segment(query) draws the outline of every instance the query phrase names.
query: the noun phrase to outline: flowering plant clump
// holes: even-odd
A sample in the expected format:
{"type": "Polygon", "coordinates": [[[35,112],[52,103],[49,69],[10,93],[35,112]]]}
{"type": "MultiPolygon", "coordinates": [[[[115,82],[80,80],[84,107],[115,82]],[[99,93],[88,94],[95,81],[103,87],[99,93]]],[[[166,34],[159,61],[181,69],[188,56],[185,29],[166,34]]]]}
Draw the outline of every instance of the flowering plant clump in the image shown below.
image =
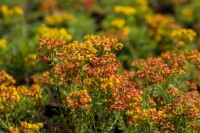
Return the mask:
{"type": "MultiPolygon", "coordinates": [[[[38,59],[47,62],[51,67],[48,74],[43,75],[35,78],[40,80],[48,86],[55,85],[55,90],[58,94],[56,98],[61,108],[61,114],[60,119],[64,119],[67,109],[72,116],[73,121],[65,120],[61,124],[62,130],[70,131],[75,130],[80,132],[97,130],[93,126],[102,130],[108,130],[112,127],[112,123],[120,125],[121,129],[127,132],[134,130],[142,130],[140,125],[147,125],[144,130],[153,131],[181,130],[174,121],[179,114],[176,113],[178,104],[176,101],[182,101],[179,99],[187,88],[180,89],[175,87],[179,83],[177,80],[185,75],[189,69],[189,64],[192,63],[187,60],[186,55],[168,54],[163,54],[158,58],[151,57],[146,60],[135,60],[132,64],[136,71],[119,73],[120,63],[113,52],[114,49],[119,50],[124,46],[114,38],[110,38],[90,35],[84,38],[84,42],[80,43],[76,41],[71,43],[67,43],[63,40],[58,38],[41,38],[40,45],[38,51],[38,59]],[[116,114],[116,117],[111,116],[104,118],[102,114],[116,114]],[[101,125],[101,122],[105,122],[108,118],[111,123],[105,123],[105,125],[101,125]],[[63,124],[70,122],[69,127],[65,128],[63,124]],[[90,125],[93,120],[100,124],[90,125]],[[82,119],[84,115],[86,119],[82,119]],[[83,128],[88,127],[87,130],[83,128]],[[130,127],[134,124],[133,128],[130,127]]],[[[182,110],[184,113],[185,119],[192,119],[192,123],[198,119],[198,108],[196,103],[191,103],[193,106],[187,105],[188,109],[182,110]],[[188,110],[195,110],[193,118],[188,116],[187,115],[188,110]]],[[[185,82],[190,86],[195,86],[189,82],[185,82]]],[[[187,103],[179,103],[183,105],[187,103]]]]}
{"type": "Polygon", "coordinates": [[[139,68],[137,71],[137,73],[140,78],[144,78],[147,83],[149,82],[152,83],[157,83],[165,81],[169,78],[175,76],[175,75],[184,74],[187,67],[186,63],[183,59],[177,58],[179,57],[175,54],[170,55],[166,54],[165,53],[161,59],[159,57],[158,59],[154,58],[148,58],[147,61],[141,60],[137,60],[132,62],[132,66],[135,66],[139,68]]]}
{"type": "MultiPolygon", "coordinates": [[[[34,113],[36,113],[36,106],[39,106],[42,97],[40,93],[41,93],[41,88],[39,85],[35,84],[31,85],[31,89],[27,89],[27,87],[23,86],[14,87],[16,81],[13,78],[13,77],[8,74],[4,71],[0,71],[0,111],[2,115],[0,115],[0,121],[1,119],[0,126],[2,127],[9,130],[9,132],[18,132],[22,131],[25,132],[29,132],[24,130],[20,126],[20,130],[17,125],[18,125],[18,123],[21,119],[27,119],[28,121],[28,115],[31,115],[31,119],[35,117],[34,113]],[[26,111],[24,115],[24,113],[25,109],[26,111]],[[18,119],[19,121],[15,121],[18,119]],[[11,127],[14,126],[15,124],[15,127],[11,127]],[[20,105],[24,104],[23,105],[23,106],[20,105]]],[[[31,131],[36,130],[39,132],[39,129],[43,127],[41,126],[38,127],[34,126],[33,127],[31,131]]],[[[30,129],[32,128],[29,125],[30,129]]]]}
{"type": "Polygon", "coordinates": [[[124,1],[116,0],[112,1],[84,0],[69,0],[66,2],[63,0],[35,0],[31,2],[27,0],[19,1],[0,0],[0,121],[0,132],[17,133],[45,133],[49,132],[62,133],[115,133],[119,132],[128,133],[199,133],[200,129],[200,54],[199,47],[200,42],[199,38],[200,20],[200,4],[199,0],[169,0],[165,1],[153,0],[144,0],[124,1]]]}

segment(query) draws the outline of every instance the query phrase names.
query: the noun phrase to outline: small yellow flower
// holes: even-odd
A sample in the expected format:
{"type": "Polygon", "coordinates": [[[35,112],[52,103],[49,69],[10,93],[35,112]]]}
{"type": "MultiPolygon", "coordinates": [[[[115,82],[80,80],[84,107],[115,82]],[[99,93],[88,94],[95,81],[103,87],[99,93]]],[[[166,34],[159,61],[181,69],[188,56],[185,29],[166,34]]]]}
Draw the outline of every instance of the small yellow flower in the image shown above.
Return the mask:
{"type": "Polygon", "coordinates": [[[118,5],[114,7],[114,9],[116,13],[120,13],[126,15],[132,15],[136,13],[136,9],[130,6],[122,6],[118,5]]]}

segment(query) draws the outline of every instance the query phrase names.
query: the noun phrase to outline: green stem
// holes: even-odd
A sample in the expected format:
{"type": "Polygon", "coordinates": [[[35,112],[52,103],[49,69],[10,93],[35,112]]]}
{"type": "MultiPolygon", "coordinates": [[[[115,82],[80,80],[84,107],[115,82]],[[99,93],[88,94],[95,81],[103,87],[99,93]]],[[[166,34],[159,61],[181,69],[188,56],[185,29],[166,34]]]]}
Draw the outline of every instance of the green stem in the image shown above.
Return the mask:
{"type": "Polygon", "coordinates": [[[152,98],[153,96],[154,91],[155,87],[155,85],[153,85],[153,89],[152,89],[150,97],[152,98]]]}

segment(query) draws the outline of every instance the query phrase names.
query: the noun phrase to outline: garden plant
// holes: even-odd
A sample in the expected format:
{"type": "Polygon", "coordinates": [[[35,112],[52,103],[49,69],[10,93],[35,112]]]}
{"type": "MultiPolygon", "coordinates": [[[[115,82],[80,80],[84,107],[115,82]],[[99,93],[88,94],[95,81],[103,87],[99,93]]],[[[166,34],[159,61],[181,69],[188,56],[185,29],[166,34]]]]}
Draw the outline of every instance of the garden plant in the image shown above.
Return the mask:
{"type": "Polygon", "coordinates": [[[131,0],[127,1],[113,0],[106,1],[90,0],[18,0],[14,1],[10,0],[0,0],[0,132],[7,133],[110,133],[200,133],[200,50],[200,0],[131,0]]]}

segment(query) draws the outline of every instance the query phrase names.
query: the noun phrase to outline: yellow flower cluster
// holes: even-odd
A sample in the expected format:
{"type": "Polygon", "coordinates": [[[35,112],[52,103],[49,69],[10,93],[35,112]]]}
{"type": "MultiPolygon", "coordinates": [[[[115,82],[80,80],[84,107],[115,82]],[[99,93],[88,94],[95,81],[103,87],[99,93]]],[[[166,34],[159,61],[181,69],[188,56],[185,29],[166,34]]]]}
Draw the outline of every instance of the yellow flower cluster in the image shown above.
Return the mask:
{"type": "Polygon", "coordinates": [[[36,84],[32,84],[30,89],[29,89],[25,86],[18,86],[18,88],[17,88],[19,92],[23,95],[30,97],[36,98],[37,99],[41,99],[42,97],[40,93],[42,89],[40,85],[36,84]]]}
{"type": "Polygon", "coordinates": [[[43,128],[43,123],[38,123],[32,124],[25,122],[20,122],[20,129],[23,131],[28,133],[33,132],[39,132],[40,129],[43,128]]]}
{"type": "Polygon", "coordinates": [[[82,108],[86,110],[89,110],[88,104],[92,101],[91,97],[86,89],[82,90],[77,90],[70,92],[66,99],[66,105],[69,107],[73,108],[78,109],[82,108]]]}
{"type": "Polygon", "coordinates": [[[151,36],[155,37],[156,41],[158,41],[158,42],[162,40],[167,37],[168,37],[169,31],[171,30],[174,23],[174,19],[163,15],[161,14],[150,14],[152,15],[147,15],[145,19],[146,19],[146,22],[149,27],[149,31],[148,31],[151,36]]]}
{"type": "Polygon", "coordinates": [[[134,7],[128,6],[124,6],[118,5],[114,7],[114,11],[117,13],[127,15],[132,15],[136,13],[136,9],[134,7]]]}
{"type": "Polygon", "coordinates": [[[118,42],[119,41],[115,38],[108,38],[104,36],[100,37],[101,36],[90,35],[88,35],[84,37],[84,40],[86,40],[85,43],[90,43],[95,44],[95,47],[103,47],[105,51],[111,51],[111,48],[118,50],[119,50],[123,48],[123,44],[118,42]]]}
{"type": "Polygon", "coordinates": [[[16,16],[14,15],[18,16],[22,16],[24,13],[23,9],[21,7],[17,6],[16,6],[11,9],[8,8],[7,5],[1,5],[0,8],[0,15],[1,13],[3,17],[7,17],[16,16]]]}
{"type": "Polygon", "coordinates": [[[179,30],[173,30],[171,33],[171,39],[175,42],[177,46],[181,46],[179,47],[186,45],[184,44],[189,43],[193,41],[194,41],[194,39],[196,36],[196,32],[191,29],[181,29],[179,30]]]}
{"type": "Polygon", "coordinates": [[[118,78],[116,75],[112,75],[111,77],[107,78],[100,78],[98,79],[100,83],[101,86],[100,87],[101,90],[105,90],[112,89],[116,88],[116,85],[120,84],[119,76],[118,78]]]}
{"type": "Polygon", "coordinates": [[[5,39],[0,39],[0,49],[4,49],[5,48],[7,44],[7,40],[5,39]]]}
{"type": "Polygon", "coordinates": [[[35,65],[37,60],[36,59],[37,55],[35,54],[29,54],[24,58],[24,62],[29,65],[35,65]]]}
{"type": "Polygon", "coordinates": [[[125,20],[123,19],[114,19],[111,23],[112,26],[120,29],[125,25],[125,20]]]}
{"type": "MultiPolygon", "coordinates": [[[[105,90],[112,89],[114,86],[114,80],[113,82],[114,78],[112,77],[108,78],[109,79],[105,78],[101,78],[100,80],[101,84],[101,90],[105,90]]],[[[118,79],[118,81],[119,81],[119,80],[118,79]]]]}
{"type": "Polygon", "coordinates": [[[157,28],[161,27],[166,26],[169,24],[173,23],[174,21],[174,19],[161,14],[149,14],[151,15],[147,15],[146,18],[145,18],[148,25],[153,28],[157,28]]]}
{"type": "Polygon", "coordinates": [[[6,87],[2,85],[0,87],[0,111],[4,109],[9,110],[14,108],[15,103],[19,102],[20,98],[20,97],[15,87],[13,86],[6,87]]]}
{"type": "Polygon", "coordinates": [[[74,16],[72,14],[66,13],[56,13],[58,14],[48,15],[45,17],[45,21],[47,24],[55,26],[61,24],[62,22],[66,22],[73,19],[74,16]]]}
{"type": "Polygon", "coordinates": [[[70,60],[71,61],[78,61],[89,60],[94,57],[97,52],[97,51],[94,47],[92,43],[79,43],[76,41],[74,42],[73,42],[69,44],[65,47],[65,51],[70,51],[72,52],[74,56],[71,56],[71,54],[66,54],[66,59],[70,60]],[[84,50],[84,54],[83,52],[84,50]]]}
{"type": "Polygon", "coordinates": [[[16,83],[15,79],[4,71],[0,71],[0,85],[9,86],[10,85],[14,85],[16,83]]]}
{"type": "Polygon", "coordinates": [[[134,108],[136,109],[129,110],[126,112],[126,116],[127,115],[132,117],[128,120],[128,124],[137,123],[141,123],[146,121],[144,120],[148,120],[154,122],[161,120],[163,120],[167,118],[168,117],[167,114],[166,114],[164,109],[162,110],[157,110],[156,108],[152,108],[142,109],[139,107],[134,108]]]}
{"type": "Polygon", "coordinates": [[[59,28],[61,29],[55,28],[51,28],[44,25],[43,25],[39,27],[38,32],[38,36],[41,37],[53,37],[58,38],[58,37],[67,40],[65,41],[69,41],[73,38],[72,37],[65,28],[59,28]]]}

